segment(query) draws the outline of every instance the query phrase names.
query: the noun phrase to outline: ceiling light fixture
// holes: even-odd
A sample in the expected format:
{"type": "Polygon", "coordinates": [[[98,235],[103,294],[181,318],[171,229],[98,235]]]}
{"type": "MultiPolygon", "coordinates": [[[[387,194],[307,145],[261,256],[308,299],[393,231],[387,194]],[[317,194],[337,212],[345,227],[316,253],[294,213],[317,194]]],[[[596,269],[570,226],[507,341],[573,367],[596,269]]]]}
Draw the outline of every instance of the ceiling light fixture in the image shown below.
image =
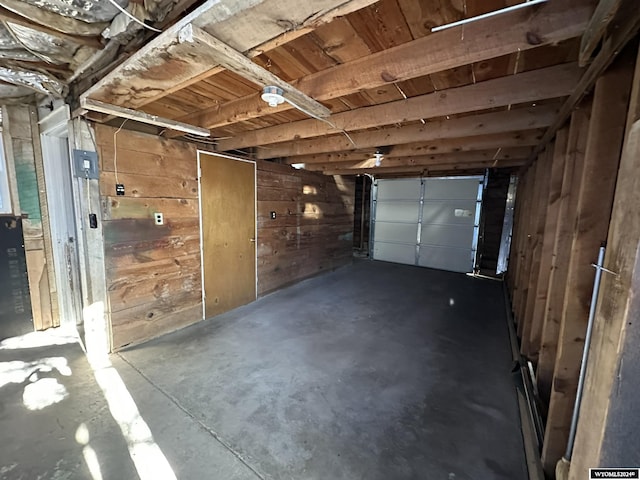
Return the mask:
{"type": "Polygon", "coordinates": [[[263,88],[263,92],[261,96],[262,100],[268,103],[270,107],[276,107],[284,102],[285,100],[283,96],[283,89],[276,86],[266,86],[263,88]]]}

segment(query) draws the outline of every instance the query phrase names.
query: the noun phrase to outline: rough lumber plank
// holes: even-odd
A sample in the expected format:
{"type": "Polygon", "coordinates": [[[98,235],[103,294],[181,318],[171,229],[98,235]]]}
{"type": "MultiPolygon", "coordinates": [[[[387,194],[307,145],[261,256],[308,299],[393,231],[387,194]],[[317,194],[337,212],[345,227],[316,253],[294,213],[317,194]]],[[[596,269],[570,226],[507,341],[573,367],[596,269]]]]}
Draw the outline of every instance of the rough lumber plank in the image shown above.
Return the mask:
{"type": "Polygon", "coordinates": [[[255,56],[303,33],[302,28],[312,29],[339,16],[373,3],[373,0],[356,0],[349,2],[342,0],[319,0],[314,2],[302,3],[292,0],[233,0],[208,0],[195,10],[181,19],[130,57],[128,61],[118,67],[85,92],[85,96],[117,105],[136,109],[220,71],[220,67],[214,69],[208,59],[201,61],[189,55],[191,49],[178,45],[177,34],[187,24],[192,23],[239,51],[246,52],[254,49],[248,56],[255,56]],[[262,18],[262,22],[248,21],[251,17],[262,18]]]}
{"type": "Polygon", "coordinates": [[[202,302],[197,302],[185,308],[177,308],[172,305],[168,305],[160,301],[153,305],[145,305],[110,314],[115,327],[112,338],[112,347],[115,352],[127,346],[134,345],[169,332],[188,326],[203,319],[202,302]]]}
{"type": "Polygon", "coordinates": [[[219,65],[261,86],[273,85],[281,88],[284,92],[284,97],[293,102],[301,108],[319,117],[328,117],[332,113],[329,109],[272,73],[253,62],[241,53],[233,49],[228,45],[190,23],[180,31],[179,35],[182,42],[194,43],[200,50],[200,59],[207,54],[215,59],[219,65]]]}
{"type": "MultiPolygon", "coordinates": [[[[292,83],[297,88],[319,101],[327,100],[349,95],[388,84],[416,78],[547,44],[552,44],[581,35],[593,10],[593,2],[589,0],[555,1],[541,6],[533,16],[523,10],[516,11],[440,32],[310,75],[292,83]]],[[[207,108],[191,116],[184,116],[192,123],[210,128],[214,128],[258,117],[269,111],[257,93],[224,104],[207,108]]],[[[274,113],[292,108],[286,104],[273,110],[274,113]]]]}
{"type": "Polygon", "coordinates": [[[591,99],[585,99],[572,115],[569,129],[560,203],[560,209],[556,225],[551,275],[549,281],[549,288],[545,308],[545,314],[540,348],[536,372],[538,391],[543,405],[548,406],[556,357],[558,336],[559,331],[572,243],[573,233],[583,168],[591,109],[591,99]]]}
{"type": "Polygon", "coordinates": [[[522,342],[527,344],[526,349],[530,358],[537,363],[539,352],[549,286],[549,282],[552,266],[554,246],[556,238],[556,228],[560,208],[568,134],[568,128],[559,130],[554,143],[553,156],[553,161],[551,169],[551,180],[546,213],[546,217],[540,257],[540,265],[537,284],[535,293],[530,332],[528,336],[522,338],[522,342]]]}
{"type": "MultiPolygon", "coordinates": [[[[431,154],[435,155],[442,154],[483,150],[529,146],[536,145],[543,134],[543,130],[528,130],[517,132],[511,132],[471,137],[467,137],[463,139],[441,139],[428,142],[420,142],[403,145],[393,145],[385,158],[395,158],[431,154]]],[[[365,151],[305,155],[290,157],[284,161],[288,164],[309,164],[334,163],[352,161],[361,161],[371,158],[375,152],[375,148],[371,148],[365,151]]]]}
{"type": "Polygon", "coordinates": [[[103,220],[114,220],[127,218],[148,219],[152,219],[155,212],[162,212],[167,220],[173,217],[177,218],[198,217],[199,208],[197,199],[174,199],[152,198],[136,198],[119,196],[108,196],[103,198],[103,220]]]}
{"type": "Polygon", "coordinates": [[[449,115],[478,111],[496,107],[562,97],[568,95],[572,92],[581,73],[576,64],[565,64],[487,81],[471,85],[385,104],[362,108],[333,115],[331,121],[335,127],[314,119],[304,120],[242,133],[232,138],[219,140],[217,147],[220,151],[224,151],[333,134],[343,130],[350,131],[449,115]]]}
{"type": "Polygon", "coordinates": [[[548,142],[552,140],[558,129],[562,127],[575,107],[585,95],[589,93],[598,79],[630,40],[634,37],[640,27],[640,9],[635,1],[629,1],[622,5],[611,25],[612,34],[605,39],[599,52],[580,80],[574,91],[564,103],[554,124],[550,126],[535,152],[541,151],[548,142]]]}
{"type": "Polygon", "coordinates": [[[600,0],[593,14],[581,39],[579,55],[579,63],[582,67],[588,64],[593,53],[604,36],[609,24],[613,19],[623,0],[600,0]]]}
{"type": "Polygon", "coordinates": [[[532,257],[527,289],[527,300],[524,311],[523,326],[521,337],[521,351],[528,359],[534,359],[536,352],[531,351],[531,344],[529,340],[531,330],[533,327],[533,314],[535,306],[537,287],[542,259],[542,252],[548,208],[550,197],[551,175],[553,172],[553,163],[555,147],[555,143],[552,142],[545,151],[543,157],[543,177],[539,186],[538,185],[539,193],[538,201],[535,207],[536,216],[534,225],[533,238],[532,257]]]}
{"type": "Polygon", "coordinates": [[[624,55],[597,81],[594,95],[592,115],[590,123],[573,240],[556,357],[545,439],[542,455],[543,466],[548,475],[554,471],[556,462],[562,457],[567,441],[577,386],[593,284],[594,271],[591,265],[597,258],[599,246],[606,241],[625,130],[626,116],[633,76],[635,58],[624,55]]]}
{"type": "MultiPolygon", "coordinates": [[[[393,157],[389,158],[386,155],[380,162],[380,167],[415,166],[424,166],[450,164],[462,166],[468,163],[472,163],[485,162],[496,167],[500,167],[503,160],[520,159],[529,157],[530,149],[526,147],[511,148],[473,151],[471,152],[461,152],[449,154],[425,155],[410,156],[397,158],[393,157]]],[[[344,170],[368,168],[375,168],[376,158],[370,158],[366,160],[358,162],[335,162],[324,164],[311,164],[304,166],[308,170],[313,170],[320,171],[341,169],[344,170]]]]}
{"type": "Polygon", "coordinates": [[[637,330],[638,309],[637,300],[638,284],[640,224],[637,207],[640,203],[640,188],[638,172],[640,168],[640,57],[637,62],[634,84],[627,120],[627,128],[616,188],[615,199],[607,243],[607,253],[605,257],[605,268],[617,272],[619,276],[603,275],[588,366],[584,397],[569,477],[570,480],[578,480],[585,477],[591,465],[602,465],[602,456],[607,437],[631,439],[627,451],[635,447],[635,432],[630,432],[629,426],[636,424],[633,420],[618,430],[611,428],[611,414],[615,415],[616,404],[625,400],[624,393],[637,376],[628,375],[627,365],[638,365],[626,355],[638,349],[631,341],[638,336],[631,333],[637,330]]]}
{"type": "MultiPolygon", "coordinates": [[[[483,161],[463,163],[449,163],[429,165],[378,167],[370,167],[354,169],[344,169],[337,168],[322,172],[326,175],[354,175],[368,173],[376,176],[400,173],[413,173],[417,176],[434,176],[430,174],[445,172],[467,172],[471,170],[481,170],[493,167],[495,162],[491,161],[483,161]]],[[[505,168],[519,167],[525,165],[526,159],[524,158],[499,161],[499,168],[505,168]]]]}
{"type": "MultiPolygon", "coordinates": [[[[125,185],[127,195],[133,197],[152,197],[177,198],[198,198],[198,188],[197,179],[194,178],[188,179],[155,175],[153,171],[147,171],[145,175],[119,172],[118,178],[118,182],[125,185]]],[[[104,172],[100,177],[100,188],[102,192],[114,192],[116,182],[115,173],[108,172],[104,172]]]]}
{"type": "MultiPolygon", "coordinates": [[[[557,112],[557,105],[551,104],[534,107],[514,109],[510,111],[481,114],[448,120],[441,120],[401,127],[389,127],[371,131],[352,133],[350,135],[359,148],[362,148],[413,143],[420,140],[425,141],[439,141],[445,139],[459,139],[463,137],[487,135],[523,130],[540,128],[550,125],[553,121],[557,112]]],[[[354,150],[353,144],[342,135],[316,139],[304,140],[293,143],[277,144],[258,150],[258,158],[272,158],[319,153],[354,150]]],[[[463,144],[464,140],[459,141],[463,144]]]]}

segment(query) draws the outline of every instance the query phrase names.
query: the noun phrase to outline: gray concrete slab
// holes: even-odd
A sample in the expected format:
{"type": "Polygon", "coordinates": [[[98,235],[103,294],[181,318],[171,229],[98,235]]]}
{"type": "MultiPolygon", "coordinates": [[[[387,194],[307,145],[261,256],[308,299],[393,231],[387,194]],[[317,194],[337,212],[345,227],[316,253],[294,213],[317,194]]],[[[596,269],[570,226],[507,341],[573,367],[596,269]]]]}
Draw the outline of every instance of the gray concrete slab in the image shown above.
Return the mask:
{"type": "MultiPolygon", "coordinates": [[[[127,381],[140,396],[136,400],[153,431],[175,431],[184,417],[167,413],[172,407],[152,392],[153,388],[204,429],[211,438],[197,441],[184,437],[183,449],[193,451],[193,458],[208,455],[213,444],[226,450],[233,458],[249,466],[254,479],[444,479],[449,480],[526,479],[526,473],[516,396],[510,373],[511,361],[501,285],[497,282],[475,279],[464,275],[379,262],[361,261],[335,272],[311,279],[263,298],[254,303],[122,353],[121,358],[150,384],[132,375],[127,381]]],[[[216,473],[215,465],[207,478],[229,478],[216,473]]],[[[178,478],[206,478],[186,472],[178,478]]],[[[167,442],[167,452],[176,445],[167,442]]]]}
{"type": "Polygon", "coordinates": [[[105,387],[103,370],[98,370],[99,384],[78,343],[11,348],[11,342],[0,343],[0,480],[220,479],[229,480],[280,479],[480,479],[526,479],[526,474],[515,392],[511,382],[509,345],[500,283],[456,274],[363,260],[351,266],[295,285],[231,312],[111,357],[108,379],[117,371],[115,384],[105,387]],[[168,469],[144,474],[144,469],[158,467],[139,455],[155,444],[168,462],[168,469]],[[142,448],[133,462],[131,453],[133,444],[142,448]],[[117,412],[131,403],[136,412],[117,412]],[[153,435],[146,439],[140,420],[153,435]],[[91,457],[99,467],[90,471],[91,457]],[[131,436],[142,438],[140,446],[131,436]]]}

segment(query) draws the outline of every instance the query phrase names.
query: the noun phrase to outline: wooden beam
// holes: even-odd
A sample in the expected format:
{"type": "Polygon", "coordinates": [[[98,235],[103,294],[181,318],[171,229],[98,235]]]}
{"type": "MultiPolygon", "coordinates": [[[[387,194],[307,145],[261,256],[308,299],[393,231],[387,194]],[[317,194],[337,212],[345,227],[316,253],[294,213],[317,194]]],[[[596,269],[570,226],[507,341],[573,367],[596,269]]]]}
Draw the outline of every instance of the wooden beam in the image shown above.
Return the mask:
{"type": "MultiPolygon", "coordinates": [[[[386,157],[393,158],[431,154],[437,154],[463,152],[504,148],[535,146],[543,134],[544,130],[528,130],[524,131],[501,133],[490,135],[451,139],[440,139],[429,142],[420,142],[403,145],[392,145],[386,157]]],[[[356,161],[366,160],[374,154],[375,147],[353,152],[342,152],[296,156],[286,158],[285,163],[290,164],[298,163],[311,164],[356,161]]]]}
{"type": "Polygon", "coordinates": [[[626,117],[634,69],[635,58],[625,55],[597,81],[594,95],[593,106],[585,155],[585,163],[581,183],[563,308],[549,409],[542,456],[543,465],[547,474],[554,472],[556,463],[563,455],[567,442],[575,398],[593,286],[594,271],[591,265],[597,259],[599,246],[606,242],[626,123],[626,117]]]}
{"type": "MultiPolygon", "coordinates": [[[[479,161],[464,164],[454,163],[447,163],[435,165],[411,166],[371,167],[359,169],[349,169],[339,168],[322,171],[327,175],[355,175],[367,173],[374,175],[405,174],[413,174],[416,176],[426,176],[438,172],[466,172],[491,168],[495,166],[493,161],[479,161]]],[[[516,159],[506,160],[499,162],[497,168],[511,168],[523,166],[527,159],[516,159]]]]}
{"type": "MultiPolygon", "coordinates": [[[[371,131],[353,133],[349,135],[360,148],[375,147],[383,145],[392,145],[412,143],[420,140],[428,142],[465,137],[487,135],[525,130],[542,128],[551,124],[557,113],[557,104],[535,106],[534,107],[513,109],[509,111],[487,113],[447,120],[441,120],[401,127],[389,127],[371,131]]],[[[355,149],[350,141],[343,135],[335,135],[328,137],[301,141],[279,145],[273,145],[258,150],[257,157],[261,159],[350,150],[355,149]]]]}
{"type": "Polygon", "coordinates": [[[554,141],[548,145],[542,156],[543,161],[540,184],[536,186],[537,191],[537,201],[535,206],[535,214],[532,232],[532,240],[533,240],[527,290],[526,302],[523,309],[521,339],[521,351],[528,359],[533,359],[536,352],[532,352],[529,338],[533,323],[533,314],[536,298],[537,288],[542,258],[543,238],[544,238],[551,180],[551,175],[553,171],[553,163],[555,146],[554,141]]]}
{"type": "Polygon", "coordinates": [[[611,23],[612,34],[605,39],[599,52],[582,77],[571,95],[566,100],[561,109],[555,122],[550,126],[542,140],[530,158],[530,163],[536,156],[554,137],[558,129],[562,127],[570,116],[572,111],[582,98],[590,92],[598,79],[630,40],[636,35],[640,26],[640,9],[635,1],[630,1],[622,5],[616,17],[611,23]]]}
{"type": "Polygon", "coordinates": [[[553,255],[556,237],[556,226],[558,222],[561,200],[568,135],[568,129],[565,127],[559,131],[554,143],[549,192],[546,208],[544,231],[541,241],[540,260],[537,282],[532,298],[531,316],[529,333],[521,339],[523,347],[530,359],[537,362],[539,352],[547,298],[552,267],[553,255]]]}
{"type": "MultiPolygon", "coordinates": [[[[512,53],[558,42],[581,35],[593,10],[593,2],[589,0],[554,0],[538,7],[534,16],[530,12],[516,11],[474,22],[468,25],[429,35],[365,57],[312,74],[292,83],[297,88],[319,101],[328,100],[393,83],[415,78],[512,53]]],[[[258,93],[222,104],[210,107],[182,118],[198,125],[214,128],[258,117],[267,113],[275,113],[289,109],[290,105],[282,105],[272,110],[266,107],[258,93]]]]}
{"type": "Polygon", "coordinates": [[[579,55],[579,63],[582,67],[588,64],[593,53],[604,36],[609,24],[613,19],[619,8],[623,0],[600,0],[595,10],[581,39],[579,55]]]}
{"type": "Polygon", "coordinates": [[[407,99],[344,112],[331,116],[331,122],[335,127],[314,119],[304,120],[242,133],[232,138],[220,140],[218,144],[218,150],[223,151],[288,141],[300,138],[311,138],[339,132],[365,129],[417,120],[477,111],[508,105],[531,102],[570,95],[581,73],[576,64],[565,64],[483,82],[407,99]]]}
{"type": "Polygon", "coordinates": [[[98,37],[110,23],[104,22],[89,23],[73,18],[64,16],[19,0],[0,0],[0,7],[32,21],[38,24],[43,25],[62,33],[77,36],[91,36],[98,37]]]}
{"type": "Polygon", "coordinates": [[[637,376],[638,300],[637,296],[640,260],[640,225],[637,207],[640,203],[640,177],[637,173],[640,168],[640,66],[640,55],[639,51],[628,114],[624,148],[621,157],[605,257],[605,267],[618,275],[603,274],[588,365],[582,406],[570,471],[570,480],[584,478],[592,465],[602,465],[604,455],[612,455],[611,449],[617,442],[623,449],[621,457],[632,455],[638,450],[633,429],[637,424],[632,416],[624,419],[624,415],[634,404],[634,399],[628,395],[629,387],[637,388],[637,376]]]}
{"type": "MultiPolygon", "coordinates": [[[[531,149],[526,147],[519,147],[515,148],[496,149],[480,151],[460,152],[448,154],[424,155],[420,155],[401,157],[390,157],[384,156],[380,162],[380,166],[388,167],[407,166],[425,166],[447,164],[455,164],[461,167],[468,163],[473,163],[484,162],[493,167],[500,167],[502,161],[507,160],[527,158],[531,149]]],[[[369,158],[364,160],[356,162],[337,162],[325,164],[305,164],[305,169],[319,171],[339,169],[354,170],[370,168],[375,167],[376,158],[369,158]]]]}
{"type": "Polygon", "coordinates": [[[144,123],[181,131],[195,135],[206,137],[210,135],[209,130],[153,115],[138,111],[108,104],[87,98],[81,97],[80,102],[81,108],[97,112],[115,115],[119,117],[133,120],[144,123]]]}
{"type": "Polygon", "coordinates": [[[182,18],[147,44],[85,92],[89,97],[116,105],[139,108],[222,70],[219,66],[214,66],[208,58],[202,59],[191,55],[192,50],[179,44],[177,38],[178,32],[185,26],[191,23],[241,52],[248,52],[247,56],[252,57],[278,45],[277,40],[293,30],[322,24],[341,12],[348,13],[354,8],[361,8],[374,2],[374,0],[318,0],[313,2],[301,3],[295,0],[207,0],[195,10],[182,18]],[[249,20],[251,16],[274,20],[256,23],[249,20]]]}
{"type": "Polygon", "coordinates": [[[551,393],[551,389],[563,303],[573,236],[573,230],[584,163],[584,154],[586,146],[591,108],[591,99],[585,99],[573,113],[570,121],[565,158],[559,213],[555,229],[555,234],[551,273],[546,301],[541,342],[536,371],[537,384],[540,398],[543,405],[547,409],[551,393]]]}
{"type": "Polygon", "coordinates": [[[45,25],[32,21],[27,18],[0,6],[0,20],[27,27],[36,31],[40,32],[66,40],[79,45],[83,45],[98,49],[102,48],[103,44],[99,36],[87,36],[65,33],[45,25]]]}
{"type": "Polygon", "coordinates": [[[331,111],[321,104],[295,88],[272,73],[253,62],[241,53],[233,49],[228,45],[192,24],[188,24],[179,31],[178,38],[181,43],[189,42],[195,45],[203,52],[208,52],[217,62],[221,66],[263,87],[272,85],[280,88],[284,91],[283,95],[287,100],[292,102],[313,115],[324,118],[331,115],[331,111]]]}

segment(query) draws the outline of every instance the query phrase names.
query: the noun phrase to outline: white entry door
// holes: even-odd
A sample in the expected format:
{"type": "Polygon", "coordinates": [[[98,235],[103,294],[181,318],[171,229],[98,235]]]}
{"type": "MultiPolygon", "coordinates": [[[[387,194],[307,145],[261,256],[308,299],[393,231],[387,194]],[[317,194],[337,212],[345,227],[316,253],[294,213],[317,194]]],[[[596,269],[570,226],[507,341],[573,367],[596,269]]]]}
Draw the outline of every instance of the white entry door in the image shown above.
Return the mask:
{"type": "Polygon", "coordinates": [[[483,177],[463,177],[400,179],[380,179],[374,184],[373,247],[373,259],[427,267],[458,272],[472,272],[475,262],[480,210],[483,187],[483,177]]]}

